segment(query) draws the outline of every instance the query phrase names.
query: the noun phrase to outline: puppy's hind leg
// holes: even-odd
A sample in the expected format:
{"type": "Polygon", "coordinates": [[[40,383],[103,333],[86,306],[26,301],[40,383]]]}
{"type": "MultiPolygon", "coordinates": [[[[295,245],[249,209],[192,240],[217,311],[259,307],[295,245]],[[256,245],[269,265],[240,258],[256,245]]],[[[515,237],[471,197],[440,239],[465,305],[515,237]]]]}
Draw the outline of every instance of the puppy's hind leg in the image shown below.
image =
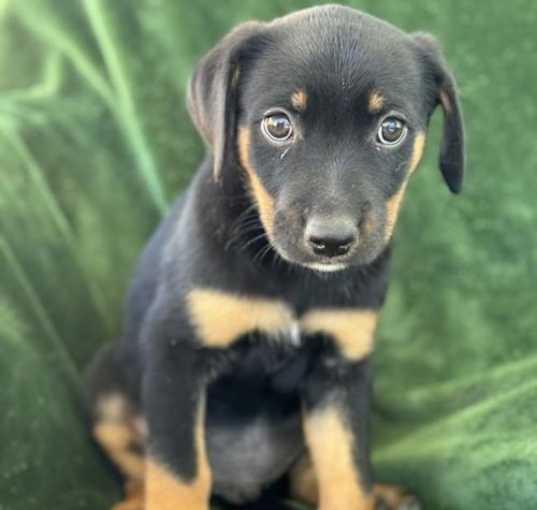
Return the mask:
{"type": "Polygon", "coordinates": [[[114,506],[112,510],[143,510],[144,504],[144,469],[145,461],[144,457],[145,423],[136,408],[127,396],[121,376],[120,368],[114,358],[114,346],[108,345],[101,349],[90,366],[87,375],[87,405],[90,422],[91,431],[96,441],[112,461],[125,479],[125,500],[114,506]]]}

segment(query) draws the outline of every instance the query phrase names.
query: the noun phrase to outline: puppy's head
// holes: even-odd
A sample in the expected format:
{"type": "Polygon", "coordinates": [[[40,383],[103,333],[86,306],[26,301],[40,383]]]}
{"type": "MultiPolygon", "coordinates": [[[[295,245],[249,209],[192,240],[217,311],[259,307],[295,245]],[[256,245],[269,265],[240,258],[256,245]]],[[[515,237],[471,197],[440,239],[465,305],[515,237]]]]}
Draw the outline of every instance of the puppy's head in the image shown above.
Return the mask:
{"type": "Polygon", "coordinates": [[[449,189],[458,194],[462,184],[464,160],[462,119],[453,78],[447,69],[434,38],[425,34],[407,34],[382,21],[346,7],[326,6],[300,11],[267,24],[252,22],[239,26],[202,60],[190,83],[188,104],[195,124],[212,152],[214,177],[220,180],[245,178],[268,238],[276,252],[290,262],[322,271],[336,271],[350,266],[367,264],[379,256],[390,240],[407,183],[422,158],[429,118],[439,104],[444,114],[443,138],[440,154],[440,170],[449,189]]]}

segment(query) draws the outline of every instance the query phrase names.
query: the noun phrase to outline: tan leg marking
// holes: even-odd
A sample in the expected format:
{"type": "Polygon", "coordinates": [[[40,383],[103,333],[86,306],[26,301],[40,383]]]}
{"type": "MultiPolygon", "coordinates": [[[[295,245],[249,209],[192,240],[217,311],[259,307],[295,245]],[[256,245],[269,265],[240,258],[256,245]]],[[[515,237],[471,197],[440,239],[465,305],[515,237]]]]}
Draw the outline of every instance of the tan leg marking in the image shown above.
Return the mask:
{"type": "Polygon", "coordinates": [[[306,442],[310,453],[319,487],[319,510],[374,510],[374,496],[361,487],[360,475],[357,471],[353,457],[353,438],[338,410],[334,408],[328,408],[319,410],[305,417],[304,425],[306,442]]]}
{"type": "Polygon", "coordinates": [[[390,509],[397,509],[406,501],[410,499],[414,499],[414,497],[409,495],[407,491],[401,487],[390,485],[379,484],[375,486],[373,491],[376,499],[383,501],[390,509]]]}
{"type": "Polygon", "coordinates": [[[182,480],[156,459],[148,457],[146,464],[146,481],[145,485],[146,499],[146,505],[144,510],[208,510],[212,479],[205,446],[205,403],[204,399],[200,404],[195,427],[195,446],[197,462],[197,473],[195,479],[187,482],[182,480]]]}
{"type": "Polygon", "coordinates": [[[250,154],[250,139],[251,137],[249,129],[243,127],[238,129],[238,141],[239,157],[241,164],[248,176],[250,190],[257,205],[259,211],[259,215],[264,228],[269,238],[272,237],[274,216],[274,201],[262,183],[257,174],[251,161],[250,154]]]}
{"type": "Polygon", "coordinates": [[[368,104],[368,108],[370,113],[375,113],[379,112],[382,108],[384,104],[384,98],[379,90],[372,90],[369,96],[368,104]]]}
{"type": "Polygon", "coordinates": [[[136,420],[141,420],[131,413],[126,398],[118,393],[114,393],[100,399],[97,405],[98,416],[94,426],[93,433],[97,441],[103,448],[125,477],[129,480],[138,481],[143,480],[144,472],[144,460],[141,454],[133,450],[133,445],[141,449],[143,445],[143,437],[135,424],[136,420]]]}
{"type": "Polygon", "coordinates": [[[295,109],[299,112],[303,112],[306,108],[307,104],[307,95],[304,89],[300,88],[295,91],[291,96],[291,103],[295,109]]]}
{"type": "Polygon", "coordinates": [[[123,501],[114,505],[111,510],[144,510],[144,500],[143,495],[139,498],[130,498],[123,501]]]}
{"type": "Polygon", "coordinates": [[[284,303],[274,300],[240,296],[225,292],[200,288],[192,290],[187,297],[188,307],[192,321],[201,339],[205,345],[216,347],[227,347],[242,335],[255,330],[275,335],[280,332],[288,330],[293,319],[293,313],[284,303]]]}
{"type": "Polygon", "coordinates": [[[144,500],[143,487],[145,471],[145,462],[143,454],[143,449],[146,432],[143,418],[135,414],[126,398],[119,393],[112,393],[99,399],[96,406],[97,416],[93,431],[94,437],[117,467],[125,478],[125,500],[112,507],[112,510],[144,510],[144,500]]]}
{"type": "Polygon", "coordinates": [[[145,496],[143,484],[142,482],[138,483],[130,482],[125,483],[125,500],[113,506],[111,510],[144,510],[145,500],[145,496]]]}
{"type": "Polygon", "coordinates": [[[175,476],[166,468],[153,460],[148,460],[146,468],[146,506],[144,510],[207,510],[209,499],[209,485],[205,479],[197,478],[193,483],[184,483],[175,476]]]}
{"type": "MultiPolygon", "coordinates": [[[[290,473],[290,493],[292,498],[314,507],[319,503],[319,494],[317,481],[313,466],[309,455],[305,454],[292,469],[290,473]]],[[[375,500],[384,502],[390,509],[395,510],[399,509],[402,504],[414,499],[405,489],[392,485],[376,484],[373,489],[373,493],[375,500]]]]}
{"type": "Polygon", "coordinates": [[[418,166],[423,154],[425,145],[425,135],[422,133],[418,133],[415,138],[411,157],[409,161],[409,171],[407,176],[401,185],[400,189],[386,202],[386,222],[384,235],[385,237],[385,242],[389,240],[393,234],[394,227],[395,227],[406,188],[408,184],[409,178],[414,172],[418,166]]]}
{"type": "Polygon", "coordinates": [[[289,474],[290,490],[291,499],[292,498],[312,506],[317,506],[319,497],[317,480],[309,454],[304,454],[298,462],[294,465],[289,474]]]}
{"type": "Polygon", "coordinates": [[[328,309],[324,310],[314,310],[306,314],[300,323],[306,333],[317,333],[321,332],[331,336],[341,352],[345,357],[351,360],[358,360],[367,356],[371,351],[373,347],[374,334],[379,315],[375,311],[369,310],[342,309],[328,309]]]}

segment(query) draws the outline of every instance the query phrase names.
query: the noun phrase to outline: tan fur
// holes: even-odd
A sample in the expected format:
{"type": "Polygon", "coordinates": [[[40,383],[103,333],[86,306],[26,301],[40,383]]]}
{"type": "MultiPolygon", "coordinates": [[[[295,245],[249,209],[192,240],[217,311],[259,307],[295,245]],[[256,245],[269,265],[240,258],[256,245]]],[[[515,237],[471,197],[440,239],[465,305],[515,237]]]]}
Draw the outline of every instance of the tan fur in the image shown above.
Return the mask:
{"type": "Polygon", "coordinates": [[[143,497],[131,498],[127,499],[118,503],[113,506],[111,510],[144,510],[144,501],[143,497]]]}
{"type": "MultiPolygon", "coordinates": [[[[276,336],[289,331],[296,319],[291,309],[282,301],[237,295],[217,290],[197,288],[188,293],[187,301],[191,319],[203,344],[214,347],[227,347],[244,334],[257,330],[276,336]]],[[[301,329],[306,333],[324,333],[331,336],[344,356],[354,361],[367,356],[372,349],[374,333],[377,321],[377,313],[371,310],[341,309],[310,310],[299,322],[301,329]]]]}
{"type": "Polygon", "coordinates": [[[318,486],[317,481],[310,456],[306,454],[293,466],[289,474],[290,494],[292,498],[312,506],[316,506],[318,502],[318,486]]]}
{"type": "Polygon", "coordinates": [[[255,330],[270,334],[277,334],[287,330],[293,321],[292,311],[281,301],[244,296],[208,289],[194,289],[188,295],[187,300],[191,318],[202,341],[206,345],[214,347],[226,347],[242,335],[255,330]]]}
{"type": "Polygon", "coordinates": [[[97,418],[93,430],[94,437],[127,479],[134,481],[142,480],[144,473],[144,461],[143,456],[131,450],[133,445],[142,446],[143,439],[133,424],[137,419],[132,413],[126,400],[120,393],[113,393],[100,399],[97,403],[97,418]]]}
{"type": "Polygon", "coordinates": [[[145,500],[145,494],[143,486],[143,482],[138,483],[134,483],[128,482],[125,487],[125,499],[112,507],[112,510],[144,510],[145,500]]]}
{"type": "Polygon", "coordinates": [[[405,180],[402,184],[398,192],[393,195],[386,203],[386,214],[385,237],[385,241],[389,240],[393,234],[393,232],[398,216],[402,201],[409,180],[405,180]]]}
{"type": "Polygon", "coordinates": [[[139,454],[129,450],[135,440],[132,430],[126,424],[116,423],[98,422],[93,429],[94,436],[98,443],[105,449],[112,460],[126,477],[130,479],[142,479],[144,472],[144,462],[143,457],[139,454]]]}
{"type": "Polygon", "coordinates": [[[238,141],[239,157],[241,164],[248,176],[250,189],[258,209],[261,221],[270,239],[273,231],[274,213],[274,201],[263,185],[256,172],[251,161],[249,152],[250,150],[250,133],[249,129],[244,127],[238,129],[238,141]]]}
{"type": "Polygon", "coordinates": [[[238,66],[236,66],[233,72],[231,82],[231,87],[233,88],[237,87],[239,83],[240,73],[240,67],[238,66]]]}
{"type": "Polygon", "coordinates": [[[441,104],[445,114],[450,114],[452,110],[452,106],[447,93],[445,91],[441,91],[440,94],[440,98],[441,104]]]}
{"type": "Polygon", "coordinates": [[[105,421],[111,421],[115,422],[124,420],[129,412],[129,406],[125,397],[119,393],[111,393],[107,395],[100,397],[96,405],[96,409],[100,420],[105,421]]]}
{"type": "Polygon", "coordinates": [[[384,485],[380,484],[375,486],[373,492],[376,498],[383,501],[390,509],[398,509],[408,496],[404,489],[400,487],[392,485],[384,485]]]}
{"type": "Polygon", "coordinates": [[[312,460],[315,472],[319,485],[319,510],[374,510],[374,497],[361,487],[359,474],[356,469],[353,454],[353,438],[338,411],[334,406],[313,413],[305,418],[304,428],[306,440],[312,460]]]}
{"type": "Polygon", "coordinates": [[[324,310],[314,310],[306,314],[301,323],[305,332],[310,333],[317,333],[322,332],[331,335],[339,349],[346,358],[353,360],[358,360],[365,357],[371,352],[373,345],[374,334],[378,318],[377,313],[371,310],[341,309],[326,309],[324,310]]]}
{"type": "Polygon", "coordinates": [[[306,109],[307,103],[307,95],[304,89],[297,89],[291,96],[291,102],[293,106],[297,111],[302,112],[306,109]]]}
{"type": "Polygon", "coordinates": [[[379,112],[382,108],[384,104],[384,98],[380,91],[376,90],[372,90],[370,93],[368,103],[368,108],[371,113],[375,113],[379,112]]]}
{"type": "Polygon", "coordinates": [[[413,149],[409,164],[409,173],[412,174],[417,168],[422,158],[424,151],[426,138],[424,133],[418,133],[415,138],[414,143],[413,149]]]}
{"type": "MultiPolygon", "coordinates": [[[[319,493],[317,481],[314,469],[309,455],[305,454],[295,465],[289,473],[290,489],[290,494],[292,498],[309,505],[313,507],[317,506],[319,499],[319,493]]],[[[387,505],[387,508],[394,510],[400,508],[402,503],[411,498],[403,488],[392,485],[376,484],[373,489],[373,494],[376,501],[381,501],[387,505]]]]}
{"type": "Polygon", "coordinates": [[[154,460],[147,462],[146,473],[146,499],[145,510],[208,510],[209,488],[205,481],[196,479],[193,483],[188,484],[181,481],[166,468],[154,460]]]}
{"type": "Polygon", "coordinates": [[[385,240],[389,240],[391,238],[397,220],[404,195],[410,175],[416,170],[423,155],[425,144],[425,137],[424,133],[418,133],[415,138],[413,149],[409,162],[409,171],[407,176],[399,189],[386,203],[386,211],[385,240]]]}
{"type": "Polygon", "coordinates": [[[197,473],[195,479],[188,482],[184,482],[158,461],[149,457],[146,464],[146,482],[145,486],[146,498],[145,510],[209,510],[209,502],[211,487],[211,474],[206,454],[204,425],[205,421],[205,402],[201,401],[195,426],[195,442],[197,473]]]}

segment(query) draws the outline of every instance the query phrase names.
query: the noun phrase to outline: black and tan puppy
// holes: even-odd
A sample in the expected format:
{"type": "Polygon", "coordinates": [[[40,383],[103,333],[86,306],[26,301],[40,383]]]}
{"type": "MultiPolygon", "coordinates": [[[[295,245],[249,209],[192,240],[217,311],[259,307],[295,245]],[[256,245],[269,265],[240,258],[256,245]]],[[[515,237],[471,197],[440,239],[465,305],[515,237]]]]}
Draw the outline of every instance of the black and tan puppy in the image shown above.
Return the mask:
{"type": "Polygon", "coordinates": [[[403,509],[417,504],[395,488],[373,485],[369,456],[368,420],[370,380],[369,361],[378,314],[387,292],[390,242],[405,189],[422,156],[429,119],[438,104],[444,112],[444,128],[439,167],[450,190],[459,193],[463,176],[463,128],[454,82],[433,39],[428,35],[404,33],[389,24],[346,7],[326,6],[301,11],[268,23],[249,22],[238,27],[202,59],[190,83],[188,104],[194,123],[207,144],[209,153],[186,192],[181,195],[143,252],[127,300],[123,334],[119,342],[101,352],[91,368],[88,389],[94,435],[128,480],[129,499],[115,508],[155,510],[207,510],[211,493],[235,503],[250,503],[271,483],[287,478],[292,496],[317,504],[321,510],[367,510],[380,506],[403,509]]]}

